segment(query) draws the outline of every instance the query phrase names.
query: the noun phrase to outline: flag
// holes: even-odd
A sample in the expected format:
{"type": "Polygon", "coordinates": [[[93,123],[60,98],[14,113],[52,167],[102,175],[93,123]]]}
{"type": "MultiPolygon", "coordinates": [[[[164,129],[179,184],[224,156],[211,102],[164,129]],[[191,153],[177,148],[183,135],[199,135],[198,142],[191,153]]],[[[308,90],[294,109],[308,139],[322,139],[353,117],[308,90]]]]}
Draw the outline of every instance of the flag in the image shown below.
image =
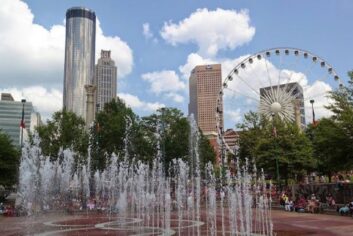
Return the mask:
{"type": "Polygon", "coordinates": [[[25,127],[25,123],[23,119],[21,119],[20,126],[20,127],[24,129],[25,127]]]}

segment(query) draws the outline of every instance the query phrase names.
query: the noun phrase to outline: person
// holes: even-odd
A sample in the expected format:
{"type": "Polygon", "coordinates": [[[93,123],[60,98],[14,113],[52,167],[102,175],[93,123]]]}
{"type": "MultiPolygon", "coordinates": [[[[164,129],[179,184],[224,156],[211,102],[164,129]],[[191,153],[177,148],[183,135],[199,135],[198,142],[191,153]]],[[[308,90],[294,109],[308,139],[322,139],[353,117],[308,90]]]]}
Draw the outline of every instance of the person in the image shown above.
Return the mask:
{"type": "Polygon", "coordinates": [[[296,212],[305,212],[305,209],[307,205],[307,202],[304,196],[299,197],[301,198],[297,198],[297,200],[294,205],[294,208],[296,212]]]}
{"type": "Polygon", "coordinates": [[[349,213],[352,217],[353,213],[353,201],[348,204],[349,209],[349,213]]]}
{"type": "Polygon", "coordinates": [[[348,215],[350,210],[349,205],[351,204],[349,203],[348,203],[342,207],[338,209],[339,214],[342,215],[348,215]]]}
{"type": "Polygon", "coordinates": [[[280,200],[280,205],[284,207],[285,207],[285,203],[287,199],[288,201],[288,198],[286,194],[285,193],[284,191],[281,195],[280,200]]]}
{"type": "Polygon", "coordinates": [[[293,201],[291,200],[289,200],[288,196],[285,203],[285,211],[293,211],[293,201]]]}
{"type": "Polygon", "coordinates": [[[319,202],[318,199],[317,199],[315,194],[313,193],[308,201],[308,203],[307,208],[308,212],[314,213],[318,210],[319,206],[319,202]]]}
{"type": "Polygon", "coordinates": [[[326,197],[326,203],[327,203],[329,207],[334,207],[335,205],[336,204],[334,199],[332,195],[329,193],[326,197]]]}

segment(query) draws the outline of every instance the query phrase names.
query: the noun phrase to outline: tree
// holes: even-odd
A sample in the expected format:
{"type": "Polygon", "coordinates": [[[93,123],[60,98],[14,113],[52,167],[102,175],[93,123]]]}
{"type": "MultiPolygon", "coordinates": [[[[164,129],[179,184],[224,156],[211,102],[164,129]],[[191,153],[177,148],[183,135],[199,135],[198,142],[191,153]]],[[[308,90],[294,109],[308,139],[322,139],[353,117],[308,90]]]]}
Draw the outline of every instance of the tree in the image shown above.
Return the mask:
{"type": "Polygon", "coordinates": [[[53,113],[52,120],[50,120],[45,124],[41,125],[36,128],[40,139],[40,146],[42,150],[43,155],[50,157],[52,161],[56,160],[59,156],[59,151],[62,149],[72,148],[71,149],[76,152],[76,157],[81,157],[81,161],[87,156],[88,142],[88,135],[85,129],[85,121],[72,112],[64,110],[53,113]]]}
{"type": "Polygon", "coordinates": [[[259,115],[260,114],[250,111],[249,113],[245,114],[244,115],[244,123],[240,124],[238,124],[238,128],[242,129],[245,132],[241,132],[239,139],[239,155],[241,160],[245,160],[243,159],[248,158],[254,157],[256,153],[256,149],[254,147],[256,146],[257,142],[257,137],[261,137],[263,133],[264,122],[259,115]]]}
{"type": "Polygon", "coordinates": [[[314,149],[314,156],[318,163],[317,169],[321,174],[328,175],[330,180],[333,173],[344,170],[349,170],[353,165],[352,160],[350,156],[349,150],[352,143],[349,139],[347,139],[346,135],[342,128],[333,119],[329,118],[322,118],[316,126],[310,125],[307,130],[308,136],[312,138],[312,141],[314,149]]]}
{"type": "Polygon", "coordinates": [[[285,123],[281,122],[279,119],[274,122],[276,133],[275,135],[272,126],[268,126],[263,130],[264,132],[261,137],[257,140],[257,144],[255,147],[255,152],[256,162],[259,167],[262,168],[268,172],[272,173],[272,176],[276,176],[276,161],[278,162],[279,174],[281,178],[287,180],[290,178],[300,180],[302,176],[313,170],[316,164],[313,158],[313,150],[310,141],[303,132],[301,132],[295,124],[285,123]]]}
{"type": "Polygon", "coordinates": [[[314,148],[315,157],[318,162],[318,170],[323,174],[327,174],[330,178],[333,173],[344,170],[350,170],[353,166],[353,88],[353,71],[348,72],[349,79],[348,86],[343,86],[339,89],[330,93],[330,96],[333,102],[326,107],[334,114],[330,118],[326,118],[319,120],[317,125],[310,125],[307,131],[307,134],[312,140],[314,148]]]}
{"type": "Polygon", "coordinates": [[[267,174],[269,174],[273,177],[277,175],[276,165],[278,161],[279,173],[281,177],[287,180],[290,178],[299,177],[315,167],[315,161],[312,156],[312,147],[309,139],[299,130],[295,124],[287,123],[282,122],[279,118],[275,118],[273,122],[259,116],[257,113],[251,112],[245,115],[245,120],[243,124],[239,125],[243,130],[240,134],[240,148],[239,152],[241,161],[247,158],[249,159],[254,159],[258,168],[263,168],[267,174]],[[276,133],[274,133],[274,128],[275,127],[276,133]]]}
{"type": "Polygon", "coordinates": [[[91,130],[92,163],[92,167],[95,171],[96,169],[103,170],[106,166],[112,153],[114,153],[122,158],[128,150],[125,150],[125,137],[127,141],[132,142],[131,137],[137,138],[135,132],[139,132],[136,115],[131,111],[121,99],[117,98],[104,105],[103,111],[99,112],[96,117],[95,124],[91,130]]]}
{"type": "Polygon", "coordinates": [[[13,145],[9,136],[0,130],[0,185],[7,187],[9,187],[16,183],[18,174],[19,162],[20,153],[18,149],[18,148],[13,145]]]}
{"type": "MultiPolygon", "coordinates": [[[[336,124],[340,127],[348,140],[352,143],[353,141],[353,70],[347,73],[349,77],[348,86],[344,86],[339,89],[335,91],[331,92],[331,96],[333,103],[326,107],[333,112],[333,116],[331,117],[336,124]]],[[[353,148],[351,144],[345,148],[347,148],[347,153],[350,153],[349,158],[352,159],[353,157],[353,148]]]]}
{"type": "Polygon", "coordinates": [[[175,108],[159,108],[156,113],[146,117],[142,117],[141,124],[142,128],[148,135],[146,138],[148,139],[150,144],[156,148],[154,150],[156,154],[157,148],[158,138],[156,134],[159,133],[160,137],[160,144],[162,156],[162,161],[167,171],[168,171],[170,164],[173,159],[181,158],[187,160],[189,152],[189,137],[190,127],[187,118],[183,116],[183,113],[179,110],[175,108]]]}
{"type": "Polygon", "coordinates": [[[207,137],[202,134],[201,130],[200,129],[199,147],[199,151],[200,165],[201,173],[204,174],[204,170],[206,169],[206,165],[209,163],[215,164],[216,158],[216,154],[207,137]]]}

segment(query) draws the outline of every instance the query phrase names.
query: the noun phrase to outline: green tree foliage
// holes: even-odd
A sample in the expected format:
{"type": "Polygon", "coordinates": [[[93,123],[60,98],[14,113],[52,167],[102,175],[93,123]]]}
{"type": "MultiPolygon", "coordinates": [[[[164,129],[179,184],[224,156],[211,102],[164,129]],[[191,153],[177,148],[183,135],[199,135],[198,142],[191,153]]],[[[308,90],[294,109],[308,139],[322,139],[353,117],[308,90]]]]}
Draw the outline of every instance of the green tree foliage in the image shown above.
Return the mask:
{"type": "Polygon", "coordinates": [[[199,151],[200,165],[201,173],[204,174],[204,170],[206,169],[206,165],[210,162],[210,163],[215,164],[216,158],[216,154],[207,137],[202,134],[202,133],[200,129],[199,147],[199,151]]]}
{"type": "Polygon", "coordinates": [[[64,110],[53,113],[52,120],[48,120],[47,124],[40,125],[36,129],[41,140],[40,145],[43,155],[50,156],[51,160],[55,160],[59,157],[59,153],[60,149],[70,148],[76,152],[76,156],[79,157],[80,155],[82,162],[87,155],[88,141],[88,135],[85,129],[85,123],[83,119],[72,112],[66,111],[64,110]]]}
{"type": "Polygon", "coordinates": [[[244,115],[244,123],[238,125],[238,128],[242,129],[245,132],[241,132],[239,143],[240,148],[239,149],[239,155],[241,159],[254,157],[256,153],[256,149],[254,148],[257,144],[258,139],[257,141],[256,137],[260,137],[263,133],[263,129],[265,125],[263,120],[261,120],[259,114],[251,111],[250,112],[244,115]]]}
{"type": "MultiPolygon", "coordinates": [[[[113,100],[109,103],[105,104],[103,111],[99,112],[96,117],[95,125],[92,127],[91,131],[92,165],[93,169],[97,169],[102,170],[104,169],[112,153],[114,153],[121,158],[125,155],[125,143],[124,141],[126,136],[131,141],[128,135],[128,127],[130,127],[130,131],[129,134],[134,134],[133,130],[134,132],[140,132],[137,123],[137,118],[131,109],[127,107],[125,103],[118,98],[113,100]]],[[[136,138],[136,135],[133,136],[136,138]]]]}
{"type": "MultiPolygon", "coordinates": [[[[85,129],[85,122],[70,112],[63,111],[57,112],[53,115],[53,119],[46,124],[38,127],[37,130],[41,140],[40,145],[42,149],[43,155],[50,156],[52,160],[57,160],[60,148],[73,148],[80,156],[84,156],[83,160],[87,160],[88,149],[90,149],[92,173],[97,170],[103,171],[109,163],[111,155],[115,153],[121,160],[127,156],[129,160],[142,161],[146,163],[151,163],[157,157],[158,151],[162,154],[162,160],[168,171],[171,161],[174,159],[181,158],[187,161],[189,160],[190,148],[189,138],[190,132],[190,126],[187,119],[180,110],[173,108],[162,108],[158,110],[153,114],[140,119],[133,112],[123,101],[118,98],[105,105],[103,110],[97,114],[94,124],[90,129],[90,139],[85,129]],[[159,146],[162,150],[158,150],[159,146]]],[[[199,144],[200,155],[203,165],[209,161],[214,162],[215,158],[215,154],[207,139],[201,135],[199,144]]]]}
{"type": "MultiPolygon", "coordinates": [[[[155,134],[160,133],[160,141],[161,151],[163,155],[163,160],[168,170],[171,160],[181,158],[185,161],[191,162],[193,152],[189,149],[193,147],[194,143],[189,141],[190,135],[190,125],[187,119],[180,110],[173,108],[160,108],[156,113],[146,117],[143,117],[140,124],[143,131],[147,140],[148,154],[152,154],[151,159],[155,157],[157,153],[157,142],[158,138],[155,134]]],[[[210,162],[215,163],[215,153],[207,138],[200,132],[200,136],[198,146],[199,153],[200,155],[201,169],[203,169],[206,163],[210,162]]]]}
{"type": "Polygon", "coordinates": [[[343,170],[347,170],[351,169],[353,163],[350,156],[349,149],[351,149],[352,143],[347,137],[345,133],[341,127],[332,119],[326,118],[322,118],[316,126],[310,125],[307,130],[307,134],[312,140],[313,145],[314,149],[314,156],[317,161],[317,170],[322,174],[327,175],[331,177],[333,173],[343,170]]]}
{"type": "Polygon", "coordinates": [[[312,147],[309,139],[297,128],[295,124],[283,123],[280,119],[276,119],[273,121],[269,121],[255,113],[251,112],[245,115],[245,122],[239,126],[243,128],[243,130],[240,134],[240,148],[239,153],[241,161],[246,158],[255,160],[258,168],[262,168],[275,179],[276,175],[276,161],[278,161],[279,171],[281,179],[298,178],[315,167],[315,161],[312,156],[312,147]],[[274,126],[276,131],[274,133],[274,126]]]}
{"type": "MultiPolygon", "coordinates": [[[[155,135],[160,132],[160,143],[162,156],[162,160],[167,169],[173,159],[181,158],[185,160],[187,159],[189,152],[189,137],[190,127],[187,118],[184,117],[182,112],[175,108],[159,108],[156,113],[146,117],[143,117],[141,123],[142,128],[148,135],[147,139],[148,139],[150,144],[156,148],[157,148],[157,141],[158,137],[155,135]]],[[[158,151],[155,148],[154,151],[158,151]]]]}
{"type": "Polygon", "coordinates": [[[0,185],[7,187],[11,186],[17,182],[17,178],[19,163],[19,158],[20,154],[18,148],[13,145],[9,136],[0,130],[0,185]]]}
{"type": "Polygon", "coordinates": [[[348,86],[345,86],[331,93],[332,103],[327,108],[332,111],[333,115],[329,118],[320,119],[316,125],[310,125],[307,131],[308,137],[312,140],[314,148],[315,157],[318,161],[318,169],[322,174],[326,174],[330,177],[333,173],[344,170],[350,170],[353,166],[353,87],[353,70],[348,73],[350,79],[348,82],[348,86]]]}

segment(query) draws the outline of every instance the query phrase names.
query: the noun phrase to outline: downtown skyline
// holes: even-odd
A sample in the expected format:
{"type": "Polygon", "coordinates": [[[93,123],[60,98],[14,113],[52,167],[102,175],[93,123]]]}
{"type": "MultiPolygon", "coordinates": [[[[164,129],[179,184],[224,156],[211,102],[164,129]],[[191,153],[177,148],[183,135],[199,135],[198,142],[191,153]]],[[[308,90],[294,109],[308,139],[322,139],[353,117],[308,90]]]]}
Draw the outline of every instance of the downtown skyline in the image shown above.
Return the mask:
{"type": "Polygon", "coordinates": [[[308,3],[301,1],[286,4],[276,1],[266,4],[258,1],[240,2],[225,1],[216,3],[196,1],[192,3],[184,3],[169,2],[171,7],[159,0],[150,5],[133,1],[129,7],[124,2],[106,1],[104,5],[98,1],[69,1],[53,5],[46,1],[16,1],[1,0],[0,13],[0,25],[11,25],[0,30],[0,35],[6,35],[5,39],[0,39],[0,51],[2,55],[17,56],[16,69],[7,65],[13,60],[3,61],[0,70],[0,92],[10,92],[17,99],[22,96],[31,101],[46,120],[52,113],[62,108],[62,90],[64,65],[65,29],[64,21],[66,9],[75,6],[83,6],[94,10],[97,16],[96,61],[101,50],[111,50],[113,59],[118,67],[118,95],[140,115],[148,115],[160,106],[170,106],[180,108],[186,115],[189,99],[188,90],[188,80],[192,69],[198,64],[222,63],[223,79],[236,64],[237,59],[264,49],[279,46],[291,46],[308,50],[321,56],[331,63],[345,83],[347,79],[346,72],[353,68],[350,63],[351,43],[353,39],[353,33],[347,30],[353,4],[348,1],[321,1],[317,3],[308,3]],[[10,40],[24,32],[30,37],[22,44],[23,38],[18,38],[9,46],[10,40]],[[9,15],[7,10],[12,8],[16,9],[9,15]],[[225,35],[215,39],[214,34],[225,35]]]}

